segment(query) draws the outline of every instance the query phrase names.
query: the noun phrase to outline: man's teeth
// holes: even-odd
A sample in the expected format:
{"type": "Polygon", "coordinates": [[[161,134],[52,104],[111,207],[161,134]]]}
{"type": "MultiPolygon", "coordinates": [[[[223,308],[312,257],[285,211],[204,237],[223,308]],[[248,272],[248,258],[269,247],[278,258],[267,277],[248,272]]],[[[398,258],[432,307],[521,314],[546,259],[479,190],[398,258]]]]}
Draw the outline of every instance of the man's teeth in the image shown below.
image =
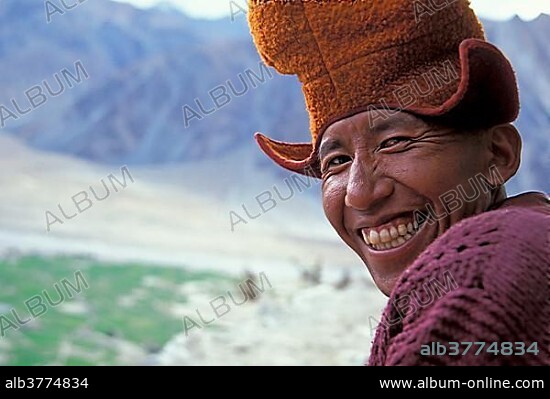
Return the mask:
{"type": "Polygon", "coordinates": [[[407,224],[400,224],[396,226],[391,226],[389,229],[385,228],[379,231],[372,229],[363,229],[362,232],[365,242],[371,247],[377,250],[391,249],[402,245],[413,237],[419,229],[419,224],[415,221],[407,224]]]}

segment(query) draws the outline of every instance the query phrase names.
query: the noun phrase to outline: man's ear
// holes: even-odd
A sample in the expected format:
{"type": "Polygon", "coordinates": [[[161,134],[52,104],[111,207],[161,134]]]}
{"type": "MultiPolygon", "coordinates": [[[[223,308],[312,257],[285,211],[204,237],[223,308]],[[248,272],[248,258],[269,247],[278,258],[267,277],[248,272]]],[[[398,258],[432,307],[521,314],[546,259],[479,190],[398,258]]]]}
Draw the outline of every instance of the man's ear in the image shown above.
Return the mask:
{"type": "Polygon", "coordinates": [[[518,131],[512,124],[507,123],[495,126],[488,130],[488,142],[492,155],[491,165],[495,165],[500,173],[505,182],[516,174],[520,164],[521,158],[522,141],[518,131]]]}

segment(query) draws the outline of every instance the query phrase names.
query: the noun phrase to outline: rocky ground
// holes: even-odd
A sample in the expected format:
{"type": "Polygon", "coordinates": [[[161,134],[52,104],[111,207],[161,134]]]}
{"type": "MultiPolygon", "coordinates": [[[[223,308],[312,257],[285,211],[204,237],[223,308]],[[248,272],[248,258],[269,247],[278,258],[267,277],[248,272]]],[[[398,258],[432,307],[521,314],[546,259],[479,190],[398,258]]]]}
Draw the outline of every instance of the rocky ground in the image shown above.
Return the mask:
{"type": "MultiPolygon", "coordinates": [[[[361,365],[367,358],[374,332],[375,321],[380,315],[385,300],[367,279],[343,273],[337,280],[318,283],[313,279],[302,276],[293,280],[277,277],[271,279],[272,288],[267,288],[253,301],[249,301],[237,307],[228,299],[231,310],[204,329],[192,328],[174,337],[158,355],[148,358],[149,364],[174,365],[361,365]]],[[[188,291],[193,299],[183,314],[194,315],[197,307],[207,312],[210,299],[199,286],[189,286],[188,291]]],[[[233,297],[239,302],[243,299],[238,287],[234,287],[233,297]]]]}

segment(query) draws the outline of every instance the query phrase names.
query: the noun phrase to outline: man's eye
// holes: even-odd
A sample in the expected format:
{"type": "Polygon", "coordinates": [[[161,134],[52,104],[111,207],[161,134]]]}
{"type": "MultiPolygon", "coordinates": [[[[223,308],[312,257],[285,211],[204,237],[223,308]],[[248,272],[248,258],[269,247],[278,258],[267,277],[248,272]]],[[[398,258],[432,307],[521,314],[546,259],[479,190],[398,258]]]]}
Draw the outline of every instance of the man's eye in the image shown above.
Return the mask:
{"type": "Polygon", "coordinates": [[[337,166],[342,165],[349,161],[351,159],[347,156],[336,156],[328,160],[327,165],[328,167],[333,166],[337,166]]]}
{"type": "Polygon", "coordinates": [[[380,149],[389,148],[404,142],[410,141],[410,139],[406,137],[392,137],[382,142],[379,147],[380,149]]]}
{"type": "Polygon", "coordinates": [[[343,165],[351,160],[352,159],[348,156],[340,155],[339,156],[335,156],[328,159],[324,163],[323,172],[326,172],[333,168],[343,165]]]}

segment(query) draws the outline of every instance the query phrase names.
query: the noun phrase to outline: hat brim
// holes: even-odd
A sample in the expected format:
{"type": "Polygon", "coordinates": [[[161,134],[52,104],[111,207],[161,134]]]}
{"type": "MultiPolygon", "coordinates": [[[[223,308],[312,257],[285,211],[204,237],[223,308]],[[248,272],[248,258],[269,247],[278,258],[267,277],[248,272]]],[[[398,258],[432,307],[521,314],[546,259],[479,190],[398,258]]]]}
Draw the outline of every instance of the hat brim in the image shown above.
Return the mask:
{"type": "MultiPolygon", "coordinates": [[[[459,45],[460,75],[460,81],[456,92],[440,105],[429,107],[410,106],[403,110],[420,116],[435,117],[443,117],[463,125],[486,127],[514,121],[519,113],[519,96],[515,74],[509,61],[497,47],[485,41],[477,39],[466,39],[459,45]]],[[[310,176],[321,177],[316,152],[327,125],[322,128],[316,143],[290,143],[273,140],[260,133],[256,133],[255,138],[262,151],[278,165],[290,171],[310,176]]],[[[338,119],[343,119],[372,108],[372,104],[366,104],[362,108],[353,110],[338,119]]]]}

